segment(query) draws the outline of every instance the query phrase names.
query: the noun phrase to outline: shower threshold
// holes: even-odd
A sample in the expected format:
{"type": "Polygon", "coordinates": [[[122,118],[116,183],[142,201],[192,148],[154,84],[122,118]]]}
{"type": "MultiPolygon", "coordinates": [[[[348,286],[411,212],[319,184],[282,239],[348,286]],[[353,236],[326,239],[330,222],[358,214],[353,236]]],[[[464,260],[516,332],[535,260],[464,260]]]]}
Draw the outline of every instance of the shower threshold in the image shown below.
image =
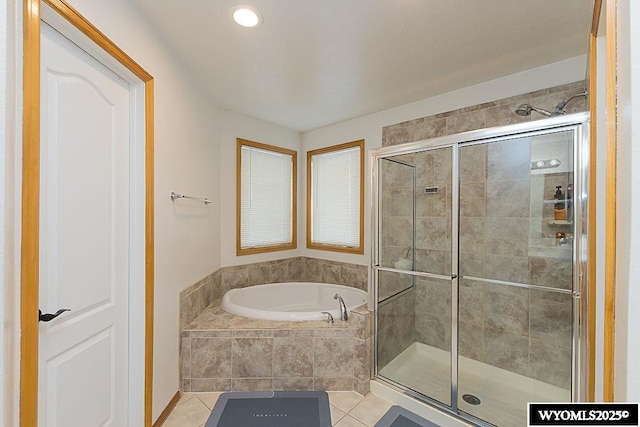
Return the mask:
{"type": "MultiPolygon", "coordinates": [[[[567,402],[571,400],[571,394],[569,390],[546,383],[472,359],[459,356],[458,392],[459,396],[458,407],[462,411],[498,426],[513,426],[526,425],[527,402],[567,402]],[[471,405],[460,398],[464,394],[470,394],[479,398],[482,403],[478,405],[471,405]]],[[[450,353],[440,349],[420,343],[415,342],[406,349],[379,371],[379,375],[441,402],[448,403],[450,399],[450,353]]]]}

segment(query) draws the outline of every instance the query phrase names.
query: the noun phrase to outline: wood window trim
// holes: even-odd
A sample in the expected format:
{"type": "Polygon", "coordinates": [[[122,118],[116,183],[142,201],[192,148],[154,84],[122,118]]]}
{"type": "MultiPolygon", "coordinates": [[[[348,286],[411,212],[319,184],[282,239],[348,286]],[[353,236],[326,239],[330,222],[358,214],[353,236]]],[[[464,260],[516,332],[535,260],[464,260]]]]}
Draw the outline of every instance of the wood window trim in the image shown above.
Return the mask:
{"type": "Polygon", "coordinates": [[[240,256],[272,252],[295,249],[297,248],[297,151],[284,148],[263,143],[237,138],[236,141],[236,255],[240,256]],[[243,146],[247,146],[288,155],[292,156],[292,210],[291,214],[292,222],[292,238],[291,242],[283,244],[259,247],[242,248],[241,239],[241,224],[242,212],[241,208],[242,200],[242,185],[241,174],[242,176],[241,163],[242,155],[241,151],[243,146]]]}
{"type": "Polygon", "coordinates": [[[313,150],[307,152],[306,175],[306,248],[311,249],[356,254],[364,254],[364,171],[365,165],[364,161],[365,139],[354,141],[313,150]],[[312,160],[313,156],[321,154],[349,149],[357,146],[360,150],[360,191],[359,238],[359,247],[351,247],[323,244],[316,243],[312,241],[312,208],[311,204],[312,198],[312,160]]]}

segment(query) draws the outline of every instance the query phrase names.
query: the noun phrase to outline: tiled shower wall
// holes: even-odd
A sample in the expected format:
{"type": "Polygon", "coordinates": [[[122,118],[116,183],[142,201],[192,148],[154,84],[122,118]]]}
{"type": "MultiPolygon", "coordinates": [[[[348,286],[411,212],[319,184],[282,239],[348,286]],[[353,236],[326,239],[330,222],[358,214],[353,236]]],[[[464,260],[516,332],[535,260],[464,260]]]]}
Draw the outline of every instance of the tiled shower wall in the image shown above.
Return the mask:
{"type": "Polygon", "coordinates": [[[531,284],[555,288],[571,289],[572,279],[571,249],[567,245],[558,249],[555,245],[555,232],[561,229],[548,226],[548,219],[553,217],[553,204],[545,204],[544,200],[553,200],[554,185],[562,185],[566,190],[569,174],[532,175],[529,167],[531,160],[529,138],[476,146],[461,148],[460,217],[460,267],[461,271],[459,341],[459,354],[566,388],[570,388],[571,370],[571,324],[572,304],[570,295],[476,282],[463,278],[469,276],[531,284]]]}
{"type": "MultiPolygon", "coordinates": [[[[552,199],[556,184],[566,189],[570,174],[531,175],[528,141],[516,145],[499,143],[488,146],[465,147],[461,152],[461,176],[460,261],[462,274],[569,289],[571,285],[571,260],[565,248],[559,249],[549,244],[557,231],[570,231],[549,226],[552,206],[541,201],[552,199]]],[[[570,387],[570,369],[571,297],[567,295],[474,282],[463,279],[460,284],[460,305],[459,350],[462,355],[566,388],[570,387]]],[[[399,160],[416,166],[415,205],[416,209],[415,270],[443,274],[450,274],[450,214],[451,184],[450,153],[444,149],[427,154],[398,156],[399,160]],[[438,186],[438,193],[424,194],[424,187],[438,186]]],[[[380,367],[397,355],[407,344],[404,339],[414,338],[418,341],[444,349],[450,349],[451,292],[447,284],[427,279],[415,279],[415,290],[381,307],[379,354],[380,367]],[[382,334],[397,322],[396,333],[382,334]],[[406,326],[414,323],[414,332],[407,331],[406,326]],[[406,312],[411,305],[414,314],[406,312]]],[[[398,124],[383,129],[383,146],[412,142],[444,135],[544,118],[534,113],[526,118],[513,113],[518,104],[527,103],[550,110],[560,101],[584,90],[583,81],[565,85],[398,124]]],[[[406,177],[407,170],[391,165],[388,189],[383,188],[382,200],[390,209],[383,214],[382,249],[382,265],[392,266],[412,243],[411,192],[406,177]]],[[[389,289],[406,287],[406,278],[399,279],[392,274],[385,279],[389,289]]],[[[570,112],[584,111],[587,105],[583,99],[576,99],[566,108],[570,112]]]]}
{"type": "MultiPolygon", "coordinates": [[[[476,105],[392,125],[383,128],[382,143],[383,147],[418,141],[462,132],[537,120],[544,119],[545,117],[533,111],[530,116],[518,116],[514,111],[518,105],[525,103],[552,111],[558,103],[584,91],[585,85],[584,80],[568,84],[540,90],[512,97],[476,105]]],[[[565,109],[568,113],[587,111],[587,104],[585,98],[576,98],[567,105],[565,109]]]]}
{"type": "Polygon", "coordinates": [[[312,282],[329,283],[355,287],[367,291],[367,266],[303,257],[296,257],[279,260],[248,264],[238,266],[224,267],[209,275],[180,293],[180,330],[196,318],[204,309],[230,289],[246,287],[259,284],[289,282],[312,282]]]}

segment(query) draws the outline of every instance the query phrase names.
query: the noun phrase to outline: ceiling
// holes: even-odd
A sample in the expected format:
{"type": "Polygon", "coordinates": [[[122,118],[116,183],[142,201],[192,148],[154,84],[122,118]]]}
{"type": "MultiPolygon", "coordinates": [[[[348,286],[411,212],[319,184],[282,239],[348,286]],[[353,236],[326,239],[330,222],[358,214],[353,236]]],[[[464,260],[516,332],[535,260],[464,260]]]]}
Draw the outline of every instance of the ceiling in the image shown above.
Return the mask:
{"type": "Polygon", "coordinates": [[[591,1],[582,0],[209,0],[133,0],[156,28],[190,75],[194,78],[219,106],[285,126],[298,131],[304,131],[394,107],[517,72],[586,53],[590,23],[591,1]],[[248,4],[259,10],[264,20],[261,26],[250,29],[239,26],[232,21],[229,11],[236,4],[248,4]]]}

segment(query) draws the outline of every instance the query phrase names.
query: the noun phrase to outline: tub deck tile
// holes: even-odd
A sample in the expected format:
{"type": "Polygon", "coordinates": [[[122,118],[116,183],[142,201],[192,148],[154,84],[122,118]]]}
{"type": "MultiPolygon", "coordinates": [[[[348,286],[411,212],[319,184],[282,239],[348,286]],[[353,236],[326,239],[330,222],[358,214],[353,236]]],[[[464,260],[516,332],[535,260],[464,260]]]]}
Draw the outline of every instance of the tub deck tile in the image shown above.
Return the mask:
{"type": "Polygon", "coordinates": [[[362,393],[368,391],[368,377],[371,354],[365,350],[369,343],[366,324],[370,317],[361,310],[353,311],[349,321],[330,324],[324,321],[276,321],[252,319],[227,313],[221,308],[219,298],[189,324],[181,334],[181,377],[182,391],[201,392],[223,391],[284,390],[355,390],[362,393]]]}
{"type": "Polygon", "coordinates": [[[334,324],[330,324],[325,321],[279,321],[255,319],[235,315],[225,312],[220,306],[218,300],[206,309],[195,319],[185,327],[184,331],[211,330],[240,330],[244,329],[249,330],[257,330],[278,329],[282,330],[301,329],[325,329],[329,330],[348,329],[351,327],[351,321],[343,322],[336,320],[334,324]]]}

